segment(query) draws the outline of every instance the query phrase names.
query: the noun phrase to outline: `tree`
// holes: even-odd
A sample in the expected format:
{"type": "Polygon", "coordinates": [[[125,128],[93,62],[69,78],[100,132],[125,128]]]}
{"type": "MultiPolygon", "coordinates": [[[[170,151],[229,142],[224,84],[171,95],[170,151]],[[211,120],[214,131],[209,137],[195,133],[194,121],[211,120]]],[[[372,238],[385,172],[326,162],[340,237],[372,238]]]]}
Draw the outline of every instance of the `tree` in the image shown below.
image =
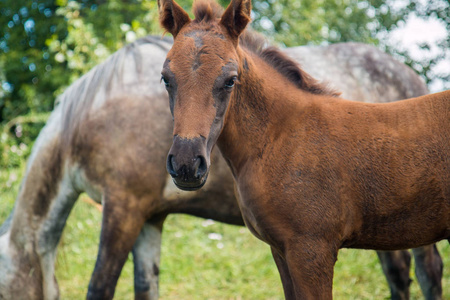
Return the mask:
{"type": "Polygon", "coordinates": [[[384,30],[390,30],[397,22],[403,18],[403,12],[395,13],[383,0],[367,1],[345,0],[338,1],[334,0],[286,0],[278,1],[270,0],[266,1],[255,1],[254,8],[255,19],[252,23],[256,29],[269,35],[286,46],[294,46],[307,44],[330,43],[352,41],[371,43],[378,43],[377,32],[384,30]]]}
{"type": "Polygon", "coordinates": [[[418,45],[422,51],[422,57],[413,56],[409,49],[403,49],[390,46],[389,50],[393,53],[398,55],[401,60],[413,68],[424,77],[428,84],[437,83],[438,89],[450,89],[450,2],[442,0],[432,0],[428,1],[414,0],[403,8],[405,15],[404,19],[407,20],[412,17],[416,16],[424,20],[432,20],[440,23],[447,33],[441,40],[436,41],[435,46],[427,42],[418,45]],[[440,65],[445,67],[439,70],[437,67],[440,65]]]}
{"type": "Polygon", "coordinates": [[[0,97],[0,123],[9,120],[13,117],[33,111],[47,111],[52,108],[53,93],[60,85],[65,83],[66,72],[64,72],[65,66],[56,62],[53,55],[49,51],[46,41],[52,35],[61,40],[66,37],[66,25],[63,17],[55,14],[57,6],[51,1],[34,1],[3,1],[0,11],[1,34],[0,39],[0,65],[2,69],[2,75],[0,79],[2,84],[2,93],[0,97]]]}

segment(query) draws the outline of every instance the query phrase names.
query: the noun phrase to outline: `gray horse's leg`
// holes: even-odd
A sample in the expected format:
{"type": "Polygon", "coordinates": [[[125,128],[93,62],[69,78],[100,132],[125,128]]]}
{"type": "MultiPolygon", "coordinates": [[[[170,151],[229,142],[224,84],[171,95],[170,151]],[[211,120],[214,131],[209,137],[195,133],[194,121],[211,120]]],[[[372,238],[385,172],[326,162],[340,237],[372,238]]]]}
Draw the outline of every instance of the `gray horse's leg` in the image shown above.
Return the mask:
{"type": "Polygon", "coordinates": [[[442,299],[442,287],[443,263],[440,255],[435,245],[430,245],[422,247],[413,249],[413,253],[416,265],[415,272],[418,280],[421,287],[422,292],[426,300],[433,300],[442,299]]]}
{"type": "Polygon", "coordinates": [[[101,231],[99,249],[95,267],[88,288],[87,299],[112,299],[114,295],[116,285],[123,266],[136,241],[147,218],[146,213],[146,208],[150,206],[146,200],[127,193],[121,190],[116,190],[108,189],[107,195],[104,195],[103,206],[102,227],[101,231]]]}
{"type": "Polygon", "coordinates": [[[163,221],[156,223],[147,222],[143,227],[134,245],[132,253],[133,253],[134,269],[134,280],[135,300],[156,300],[159,296],[158,284],[161,247],[161,241],[162,225],[163,221]]]}
{"type": "Polygon", "coordinates": [[[391,294],[391,300],[405,300],[409,299],[409,288],[411,281],[409,274],[410,267],[411,261],[411,256],[408,251],[405,250],[401,251],[377,251],[378,257],[381,263],[382,269],[387,279],[391,294]]]}

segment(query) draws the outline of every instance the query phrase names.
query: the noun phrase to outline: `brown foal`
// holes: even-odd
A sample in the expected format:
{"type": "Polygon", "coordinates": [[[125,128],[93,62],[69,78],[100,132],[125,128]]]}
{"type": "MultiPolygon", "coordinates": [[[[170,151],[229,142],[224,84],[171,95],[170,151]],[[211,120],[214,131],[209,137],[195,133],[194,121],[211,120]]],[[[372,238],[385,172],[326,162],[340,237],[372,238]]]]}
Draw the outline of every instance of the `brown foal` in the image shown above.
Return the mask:
{"type": "Polygon", "coordinates": [[[185,190],[198,190],[206,181],[210,166],[210,153],[216,143],[230,166],[236,182],[240,208],[247,226],[256,236],[270,245],[281,276],[286,299],[332,299],[333,270],[339,249],[344,247],[383,250],[405,249],[430,244],[450,236],[450,91],[388,104],[371,104],[346,101],[317,83],[291,60],[275,48],[259,49],[252,44],[250,35],[245,29],[250,20],[251,4],[250,0],[233,0],[221,17],[217,18],[218,6],[210,1],[194,3],[194,20],[173,0],[159,0],[160,20],[163,27],[174,36],[174,43],[164,64],[162,77],[169,95],[171,109],[174,119],[173,144],[167,159],[167,168],[177,186],[185,190]]]}

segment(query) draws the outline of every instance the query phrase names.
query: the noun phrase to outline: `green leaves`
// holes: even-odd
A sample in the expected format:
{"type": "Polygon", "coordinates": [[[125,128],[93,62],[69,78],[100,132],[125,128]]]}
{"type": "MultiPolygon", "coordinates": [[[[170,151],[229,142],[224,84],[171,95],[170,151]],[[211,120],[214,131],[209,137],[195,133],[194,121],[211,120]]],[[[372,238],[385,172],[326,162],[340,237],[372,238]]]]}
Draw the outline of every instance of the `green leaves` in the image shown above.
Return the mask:
{"type": "Polygon", "coordinates": [[[294,46],[308,44],[332,43],[336,42],[355,41],[377,43],[376,32],[382,29],[388,30],[397,22],[398,16],[390,11],[388,6],[383,1],[327,0],[296,0],[290,1],[284,0],[282,1],[255,1],[254,8],[255,19],[252,24],[256,29],[272,36],[277,41],[287,46],[294,46]],[[379,22],[380,18],[384,18],[383,22],[379,22]]]}

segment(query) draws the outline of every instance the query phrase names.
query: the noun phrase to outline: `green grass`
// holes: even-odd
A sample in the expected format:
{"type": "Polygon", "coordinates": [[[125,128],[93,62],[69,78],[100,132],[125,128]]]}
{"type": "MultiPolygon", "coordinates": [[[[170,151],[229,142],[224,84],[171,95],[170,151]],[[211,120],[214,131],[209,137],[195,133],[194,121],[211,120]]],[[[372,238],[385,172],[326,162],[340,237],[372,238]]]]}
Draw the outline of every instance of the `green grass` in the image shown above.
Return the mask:
{"type": "MultiPolygon", "coordinates": [[[[245,228],[226,225],[215,222],[211,224],[202,219],[181,215],[172,215],[166,220],[163,237],[160,283],[160,294],[162,299],[282,299],[282,289],[279,277],[268,247],[263,243],[252,236],[245,228]],[[220,234],[221,240],[209,238],[211,233],[220,234]]],[[[78,201],[69,219],[62,238],[58,253],[56,273],[60,287],[62,299],[84,299],[91,274],[95,264],[101,221],[101,213],[93,206],[83,201],[78,201]]],[[[374,251],[352,250],[345,249],[340,251],[338,261],[335,268],[334,289],[334,299],[389,299],[389,291],[374,251]]],[[[0,171],[0,221],[4,220],[12,207],[21,177],[22,169],[0,171]]],[[[133,270],[130,256],[123,271],[116,290],[116,299],[133,299],[133,270]]],[[[440,242],[439,247],[446,266],[450,266],[450,248],[447,242],[440,242]]],[[[450,290],[445,288],[450,286],[450,268],[445,268],[444,273],[444,299],[450,299],[450,290]]],[[[414,281],[411,287],[411,299],[423,299],[413,272],[410,273],[414,281]]]]}

